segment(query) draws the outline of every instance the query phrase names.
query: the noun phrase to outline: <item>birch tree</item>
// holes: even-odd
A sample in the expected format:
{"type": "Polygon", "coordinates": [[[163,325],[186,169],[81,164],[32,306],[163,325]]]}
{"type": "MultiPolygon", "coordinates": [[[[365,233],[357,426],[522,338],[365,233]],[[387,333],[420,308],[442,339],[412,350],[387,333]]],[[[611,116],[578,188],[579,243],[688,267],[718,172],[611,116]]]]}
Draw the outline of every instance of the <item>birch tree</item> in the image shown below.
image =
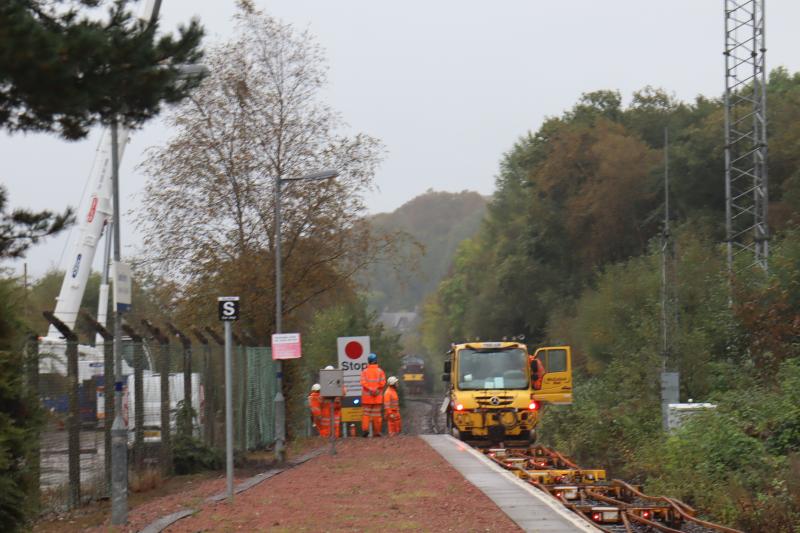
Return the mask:
{"type": "MultiPolygon", "coordinates": [[[[147,267],[181,282],[181,299],[210,298],[223,290],[238,291],[243,297],[243,312],[258,335],[269,333],[274,324],[274,191],[276,180],[291,180],[325,167],[339,172],[337,179],[321,181],[288,181],[282,186],[283,310],[289,321],[303,306],[350,285],[356,273],[395,245],[391,237],[373,235],[364,218],[363,193],[370,189],[383,151],[380,141],[364,133],[343,135],[345,125],[340,116],[320,99],[320,90],[325,86],[327,69],[323,52],[308,32],[301,32],[256,9],[248,2],[240,2],[236,37],[206,54],[210,73],[199,88],[168,118],[176,133],[165,145],[151,149],[143,166],[149,177],[137,221],[145,237],[147,267]]],[[[185,318],[196,318],[197,311],[189,310],[185,318]]]]}

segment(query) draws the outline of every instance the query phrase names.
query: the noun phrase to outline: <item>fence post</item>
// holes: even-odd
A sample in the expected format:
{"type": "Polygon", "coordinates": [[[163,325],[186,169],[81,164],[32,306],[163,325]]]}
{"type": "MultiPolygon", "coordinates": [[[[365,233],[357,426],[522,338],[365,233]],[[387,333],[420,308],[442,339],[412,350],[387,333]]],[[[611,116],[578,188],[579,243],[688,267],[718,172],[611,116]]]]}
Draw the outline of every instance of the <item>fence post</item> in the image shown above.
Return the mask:
{"type": "MultiPolygon", "coordinates": [[[[27,392],[29,400],[38,409],[40,402],[39,369],[38,337],[32,332],[28,337],[25,348],[25,357],[27,377],[27,392]]],[[[36,439],[36,443],[32,450],[30,460],[31,459],[33,484],[30,496],[34,501],[34,506],[38,511],[41,499],[40,475],[41,461],[41,430],[37,430],[36,439]]]]}
{"type": "Polygon", "coordinates": [[[239,426],[237,430],[241,450],[245,452],[248,448],[248,397],[249,393],[248,374],[248,363],[247,354],[240,337],[233,331],[232,336],[234,342],[237,365],[235,373],[238,383],[238,390],[235,390],[239,406],[239,414],[238,418],[239,426]]]}
{"type": "Polygon", "coordinates": [[[169,389],[170,371],[170,357],[169,338],[162,333],[160,329],[144,318],[141,323],[154,339],[158,342],[160,351],[158,365],[158,369],[160,376],[160,424],[161,428],[160,459],[162,472],[166,477],[172,473],[172,460],[170,414],[171,402],[169,389]]]}
{"type": "Polygon", "coordinates": [[[144,402],[142,341],[143,343],[143,338],[127,324],[122,324],[122,328],[126,335],[132,339],[134,379],[134,447],[133,452],[134,466],[137,472],[141,472],[142,470],[144,455],[144,402]]]}
{"type": "Polygon", "coordinates": [[[78,338],[76,334],[50,311],[44,311],[43,316],[64,336],[66,343],[67,366],[69,414],[67,419],[68,435],[68,476],[69,482],[68,505],[71,510],[80,505],[80,434],[79,405],[78,396],[79,392],[78,371],[78,338]]]}
{"type": "Polygon", "coordinates": [[[104,380],[103,384],[104,414],[103,426],[104,430],[104,478],[106,491],[110,496],[111,478],[111,429],[115,416],[115,404],[113,397],[114,370],[113,365],[113,335],[89,313],[85,310],[80,310],[80,314],[92,330],[104,339],[103,347],[104,353],[104,380]]]}
{"type": "MultiPolygon", "coordinates": [[[[183,348],[183,371],[184,407],[189,414],[193,408],[192,395],[192,357],[191,342],[189,338],[179,330],[172,324],[172,323],[168,322],[166,324],[171,333],[179,338],[183,348]]],[[[183,431],[185,435],[191,436],[193,432],[193,421],[191,415],[186,426],[182,427],[182,424],[178,423],[178,432],[183,431]]]]}

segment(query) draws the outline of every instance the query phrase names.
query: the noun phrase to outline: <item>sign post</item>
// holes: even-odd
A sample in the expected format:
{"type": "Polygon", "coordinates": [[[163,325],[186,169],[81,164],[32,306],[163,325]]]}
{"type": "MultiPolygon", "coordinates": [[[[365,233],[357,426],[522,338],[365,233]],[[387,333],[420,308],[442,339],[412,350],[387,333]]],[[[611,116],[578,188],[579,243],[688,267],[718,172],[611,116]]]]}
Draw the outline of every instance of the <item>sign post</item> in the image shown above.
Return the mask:
{"type": "Polygon", "coordinates": [[[218,297],[218,306],[219,320],[224,322],[225,356],[224,364],[225,370],[225,407],[226,429],[226,463],[227,493],[229,501],[233,502],[233,427],[232,382],[232,341],[231,322],[239,319],[239,297],[234,295],[229,297],[218,297]]]}
{"type": "MultiPolygon", "coordinates": [[[[330,454],[336,455],[335,445],[336,435],[338,428],[335,421],[335,403],[342,397],[343,383],[343,371],[336,369],[324,370],[320,370],[319,381],[321,387],[320,392],[321,396],[329,399],[330,411],[327,415],[330,415],[330,429],[329,440],[331,445],[330,454]]],[[[324,417],[327,414],[323,413],[324,417]]]]}

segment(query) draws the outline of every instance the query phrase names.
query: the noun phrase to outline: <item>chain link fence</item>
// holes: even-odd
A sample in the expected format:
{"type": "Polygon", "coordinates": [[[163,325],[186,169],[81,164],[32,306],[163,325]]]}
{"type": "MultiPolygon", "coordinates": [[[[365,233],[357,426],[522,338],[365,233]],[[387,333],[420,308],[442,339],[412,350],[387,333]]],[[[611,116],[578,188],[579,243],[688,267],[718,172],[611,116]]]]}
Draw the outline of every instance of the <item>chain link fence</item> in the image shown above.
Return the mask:
{"type": "MultiPolygon", "coordinates": [[[[224,347],[216,336],[195,332],[196,343],[175,329],[169,337],[158,327],[145,337],[128,328],[122,346],[123,388],[122,417],[129,429],[129,482],[150,471],[157,470],[166,475],[172,472],[176,438],[180,430],[207,447],[223,450],[225,441],[225,404],[224,347]],[[190,406],[191,424],[181,423],[180,409],[190,406]]],[[[46,415],[39,442],[39,497],[44,511],[62,511],[92,500],[108,497],[110,492],[110,431],[115,415],[113,379],[105,377],[113,375],[113,347],[110,340],[93,346],[84,345],[75,340],[52,343],[29,343],[28,382],[39,398],[46,415]]],[[[274,441],[274,416],[272,403],[276,385],[275,371],[270,348],[235,345],[233,352],[234,445],[237,452],[266,448],[274,441]]]]}

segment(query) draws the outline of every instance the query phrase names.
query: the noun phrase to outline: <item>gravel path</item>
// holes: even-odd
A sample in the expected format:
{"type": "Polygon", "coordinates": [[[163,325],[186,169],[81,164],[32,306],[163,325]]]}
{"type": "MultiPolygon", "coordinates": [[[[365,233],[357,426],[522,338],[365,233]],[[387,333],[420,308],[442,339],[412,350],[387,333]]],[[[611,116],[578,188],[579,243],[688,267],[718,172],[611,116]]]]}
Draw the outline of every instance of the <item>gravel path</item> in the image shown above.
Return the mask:
{"type": "Polygon", "coordinates": [[[172,532],[224,531],[460,531],[519,531],[516,525],[484,495],[450,466],[420,438],[402,436],[394,438],[366,439],[346,439],[337,446],[337,456],[323,455],[266,481],[236,497],[234,504],[222,503],[205,505],[199,513],[176,523],[166,530],[172,532]]]}

